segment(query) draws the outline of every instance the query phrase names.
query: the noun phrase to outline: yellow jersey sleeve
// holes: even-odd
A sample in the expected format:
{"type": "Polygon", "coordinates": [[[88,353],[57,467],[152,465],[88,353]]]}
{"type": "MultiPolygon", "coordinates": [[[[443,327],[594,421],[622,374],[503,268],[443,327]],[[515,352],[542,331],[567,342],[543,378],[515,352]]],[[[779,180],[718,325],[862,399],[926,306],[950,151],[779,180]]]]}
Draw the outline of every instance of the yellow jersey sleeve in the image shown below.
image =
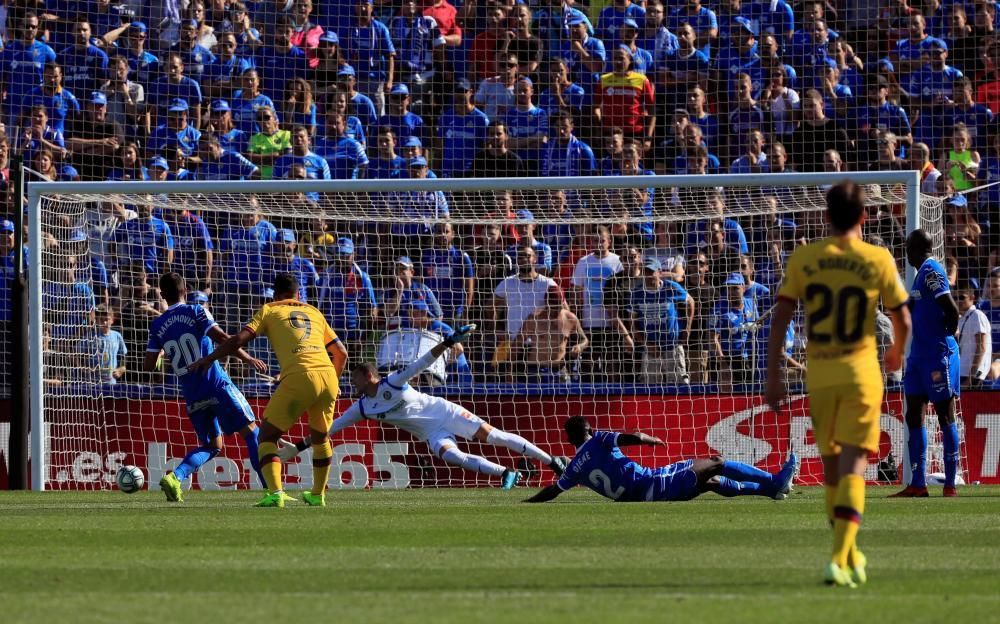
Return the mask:
{"type": "Polygon", "coordinates": [[[785,299],[795,303],[804,297],[804,284],[801,269],[801,259],[804,252],[802,248],[798,248],[791,256],[786,267],[785,275],[779,289],[777,296],[780,299],[785,299]]]}
{"type": "Polygon", "coordinates": [[[244,327],[258,336],[267,336],[267,321],[269,314],[269,304],[264,304],[244,327]]]}
{"type": "Polygon", "coordinates": [[[886,309],[893,310],[898,308],[907,302],[908,298],[908,293],[899,274],[894,260],[888,250],[882,250],[883,277],[880,289],[884,305],[886,309]]]}

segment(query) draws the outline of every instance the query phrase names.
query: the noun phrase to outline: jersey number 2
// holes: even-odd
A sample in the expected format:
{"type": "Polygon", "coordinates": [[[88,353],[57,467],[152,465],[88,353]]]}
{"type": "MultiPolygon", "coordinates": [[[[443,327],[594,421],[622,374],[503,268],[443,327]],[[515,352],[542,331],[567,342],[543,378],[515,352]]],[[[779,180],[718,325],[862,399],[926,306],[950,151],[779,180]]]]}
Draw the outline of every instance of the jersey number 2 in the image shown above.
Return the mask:
{"type": "Polygon", "coordinates": [[[625,488],[620,486],[612,491],[610,478],[602,470],[596,469],[590,472],[588,476],[591,483],[594,487],[602,487],[606,496],[614,500],[618,500],[625,490],[625,488]]]}
{"type": "Polygon", "coordinates": [[[806,292],[806,299],[811,305],[814,299],[819,299],[818,306],[808,317],[808,339],[824,344],[832,341],[833,334],[815,331],[816,326],[824,321],[835,311],[835,336],[840,343],[854,343],[862,338],[868,306],[867,293],[861,288],[853,286],[844,287],[836,293],[826,284],[813,283],[808,285],[806,292]],[[849,310],[852,303],[857,307],[853,325],[847,328],[849,310]]]}
{"type": "Polygon", "coordinates": [[[181,376],[187,373],[187,366],[201,358],[201,351],[199,341],[191,334],[184,334],[176,341],[172,340],[165,343],[163,346],[165,353],[170,360],[172,369],[176,375],[181,376]]]}

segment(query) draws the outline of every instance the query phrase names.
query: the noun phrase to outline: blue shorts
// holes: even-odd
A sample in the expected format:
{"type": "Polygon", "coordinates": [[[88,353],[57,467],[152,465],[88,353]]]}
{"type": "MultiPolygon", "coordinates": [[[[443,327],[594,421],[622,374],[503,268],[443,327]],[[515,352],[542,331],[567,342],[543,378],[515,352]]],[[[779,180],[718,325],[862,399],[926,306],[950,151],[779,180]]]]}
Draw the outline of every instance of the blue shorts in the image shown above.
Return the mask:
{"type": "Polygon", "coordinates": [[[254,413],[242,393],[234,385],[219,389],[216,394],[188,405],[189,418],[201,444],[206,444],[219,435],[236,433],[255,421],[254,413]]]}
{"type": "Polygon", "coordinates": [[[943,402],[959,396],[960,370],[960,359],[957,349],[938,355],[921,354],[907,358],[904,380],[904,392],[906,396],[927,397],[931,403],[943,402]]]}
{"type": "Polygon", "coordinates": [[[655,469],[650,478],[652,482],[646,493],[645,501],[687,501],[696,497],[701,493],[698,489],[697,476],[692,468],[694,460],[686,460],[655,469]]]}

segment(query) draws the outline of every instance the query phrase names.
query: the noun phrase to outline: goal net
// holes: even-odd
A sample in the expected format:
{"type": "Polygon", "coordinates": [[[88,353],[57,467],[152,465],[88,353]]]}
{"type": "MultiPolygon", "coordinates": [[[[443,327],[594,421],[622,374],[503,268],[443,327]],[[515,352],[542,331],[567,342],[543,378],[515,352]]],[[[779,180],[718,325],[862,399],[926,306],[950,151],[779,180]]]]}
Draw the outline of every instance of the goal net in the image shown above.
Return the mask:
{"type": "MultiPolygon", "coordinates": [[[[301,280],[301,298],[321,310],[348,348],[351,362],[372,361],[384,372],[407,365],[458,326],[476,322],[479,330],[413,381],[421,390],[451,399],[505,430],[516,432],[553,454],[573,455],[561,431],[565,417],[585,414],[598,428],[647,431],[666,440],[666,448],[638,451],[637,460],[650,465],[716,453],[774,471],[790,449],[804,457],[799,482],[816,483],[822,478],[803,391],[805,337],[799,316],[786,337],[788,406],[778,415],[764,407],[761,396],[771,309],[787,258],[797,245],[824,235],[824,192],[830,184],[850,176],[867,186],[870,206],[865,239],[890,248],[902,267],[904,233],[918,220],[940,246],[944,238],[941,200],[915,194],[916,175],[910,173],[686,177],[644,176],[503,180],[420,180],[321,182],[37,184],[31,189],[34,357],[36,387],[34,486],[49,489],[110,489],[118,466],[131,463],[143,469],[152,488],[197,443],[175,373],[200,355],[198,344],[178,345],[157,356],[155,370],[144,371],[149,324],[167,308],[157,288],[159,275],[169,269],[185,276],[191,302],[204,306],[227,333],[235,333],[271,295],[274,274],[290,270],[301,280]]],[[[488,478],[448,466],[406,432],[366,421],[335,436],[331,488],[487,485],[488,478]]],[[[190,479],[203,489],[259,487],[239,436],[226,436],[226,448],[190,479]]],[[[233,358],[224,367],[259,416],[274,389],[278,367],[265,338],[250,343],[249,352],[269,364],[269,374],[258,374],[233,358]]],[[[903,457],[904,431],[898,379],[890,378],[882,423],[884,436],[869,479],[887,479],[887,457],[903,457]]],[[[492,446],[461,440],[459,444],[509,467],[521,467],[532,487],[550,481],[547,469],[492,446]]],[[[312,472],[307,450],[287,468],[289,488],[308,487],[312,472]]],[[[354,392],[345,374],[340,411],[347,408],[354,392]]],[[[301,423],[287,435],[294,441],[306,433],[301,423]]]]}

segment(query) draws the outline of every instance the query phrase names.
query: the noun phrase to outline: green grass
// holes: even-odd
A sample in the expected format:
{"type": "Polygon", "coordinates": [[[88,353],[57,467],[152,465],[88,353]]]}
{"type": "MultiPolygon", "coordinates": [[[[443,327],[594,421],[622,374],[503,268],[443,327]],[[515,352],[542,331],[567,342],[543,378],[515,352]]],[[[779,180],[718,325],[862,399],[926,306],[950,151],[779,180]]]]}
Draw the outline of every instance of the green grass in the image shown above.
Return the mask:
{"type": "Polygon", "coordinates": [[[1000,487],[967,487],[954,499],[885,500],[890,488],[871,488],[860,542],[869,559],[870,584],[854,591],[824,587],[819,580],[831,544],[819,488],[802,488],[782,503],[759,498],[723,499],[710,494],[685,504],[611,504],[586,491],[575,491],[547,505],[517,505],[528,491],[471,490],[331,492],[327,508],[254,509],[250,506],[259,493],[189,493],[186,504],[166,504],[159,493],[0,493],[0,622],[307,622],[665,622],[924,622],[1000,622],[1000,487]]]}

